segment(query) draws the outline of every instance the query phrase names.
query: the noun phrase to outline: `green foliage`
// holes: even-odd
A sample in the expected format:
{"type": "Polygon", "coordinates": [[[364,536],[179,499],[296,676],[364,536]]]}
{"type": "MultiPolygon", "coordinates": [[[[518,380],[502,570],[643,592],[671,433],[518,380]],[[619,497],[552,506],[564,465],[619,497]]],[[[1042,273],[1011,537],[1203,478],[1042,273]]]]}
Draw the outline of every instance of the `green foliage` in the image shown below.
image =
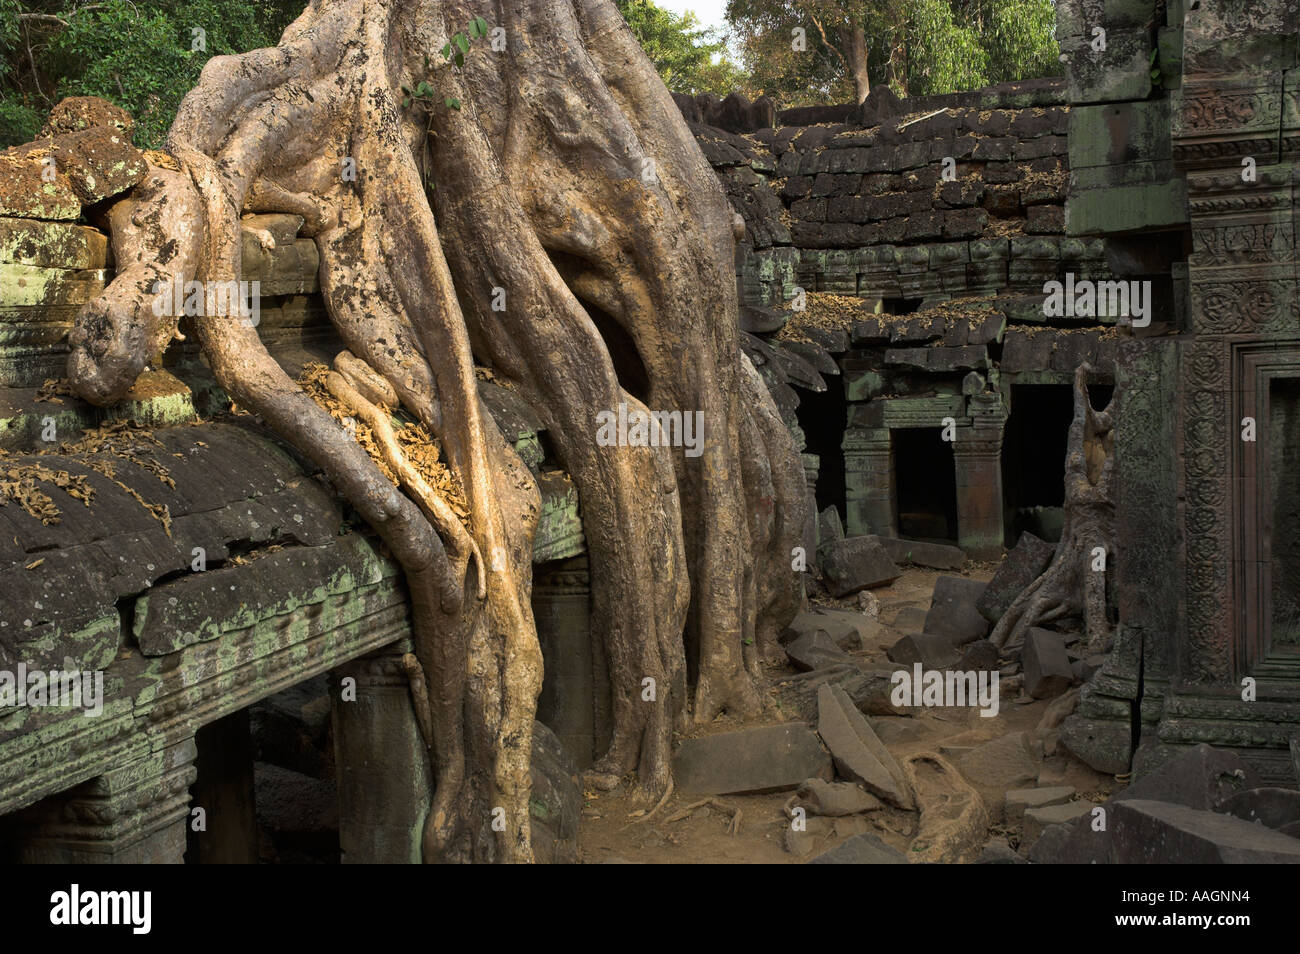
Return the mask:
{"type": "Polygon", "coordinates": [[[849,69],[849,34],[854,27],[862,28],[869,46],[866,57],[867,74],[873,86],[886,82],[900,95],[923,95],[966,90],[1003,82],[1059,74],[1060,68],[1055,39],[1055,0],[727,0],[727,18],[742,45],[743,59],[755,91],[766,92],[786,106],[851,101],[855,92],[849,69]],[[807,48],[792,50],[792,30],[803,29],[807,48]]]}
{"type": "Polygon", "coordinates": [[[913,0],[907,30],[913,40],[908,43],[908,91],[912,96],[973,89],[989,84],[989,56],[974,25],[959,23],[948,0],[913,0]]]}
{"type": "Polygon", "coordinates": [[[651,0],[615,0],[619,10],[666,86],[673,92],[692,94],[710,92],[720,96],[746,88],[748,79],[728,56],[725,42],[712,31],[701,27],[697,18],[691,12],[680,16],[657,5],[651,0]]]}
{"type": "MultiPolygon", "coordinates": [[[[463,67],[472,40],[487,38],[490,28],[486,20],[476,16],[469,23],[465,33],[456,32],[439,52],[444,60],[452,64],[458,69],[463,67]]],[[[415,104],[429,113],[437,98],[434,85],[422,79],[414,88],[403,86],[402,107],[407,108],[415,104]]],[[[445,96],[442,101],[444,106],[450,109],[460,110],[462,103],[458,97],[445,96]]],[[[424,68],[426,73],[432,73],[432,67],[427,53],[424,58],[424,68]]]]}
{"type": "Polygon", "coordinates": [[[80,6],[73,0],[0,0],[0,133],[0,146],[24,141],[32,136],[30,114],[40,117],[64,96],[97,95],[124,107],[136,118],[135,142],[142,147],[160,147],[181,99],[197,82],[202,67],[210,57],[274,45],[288,22],[300,12],[303,2],[244,0],[152,0],[148,3],[114,0],[80,6]]]}

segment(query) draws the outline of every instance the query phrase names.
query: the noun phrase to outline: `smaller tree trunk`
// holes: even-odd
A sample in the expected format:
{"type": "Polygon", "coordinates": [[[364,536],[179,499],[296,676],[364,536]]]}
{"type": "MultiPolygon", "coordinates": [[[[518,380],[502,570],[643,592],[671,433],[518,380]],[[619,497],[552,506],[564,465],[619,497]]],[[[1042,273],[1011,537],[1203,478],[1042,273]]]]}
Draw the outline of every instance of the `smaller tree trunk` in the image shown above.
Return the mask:
{"type": "Polygon", "coordinates": [[[847,59],[855,88],[856,102],[861,103],[866,100],[870,92],[870,82],[867,69],[867,60],[869,47],[863,26],[856,25],[849,32],[847,47],[847,59]]]}
{"type": "Polygon", "coordinates": [[[1084,619],[1089,653],[1108,651],[1112,636],[1107,609],[1107,577],[1115,560],[1114,509],[1109,492],[1114,466],[1114,437],[1113,400],[1104,412],[1092,409],[1086,383],[1091,367],[1085,362],[1075,371],[1075,407],[1067,447],[1065,480],[1064,527],[1052,561],[1043,574],[1021,593],[998,622],[989,638],[1000,649],[1021,643],[1028,628],[1062,618],[1079,615],[1084,619]]]}

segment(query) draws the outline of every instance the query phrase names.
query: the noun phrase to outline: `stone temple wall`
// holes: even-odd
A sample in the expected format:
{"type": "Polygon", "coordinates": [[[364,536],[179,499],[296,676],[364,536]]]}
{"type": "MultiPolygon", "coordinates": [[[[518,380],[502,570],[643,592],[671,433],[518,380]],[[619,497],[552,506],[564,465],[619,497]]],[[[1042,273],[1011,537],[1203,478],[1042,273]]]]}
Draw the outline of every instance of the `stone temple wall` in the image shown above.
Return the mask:
{"type": "MultiPolygon", "coordinates": [[[[1059,530],[1061,502],[1035,488],[1043,479],[1029,462],[1035,430],[1052,430],[1052,448],[1069,427],[1068,390],[1075,368],[1087,361],[1099,386],[1110,387],[1126,319],[1118,315],[1049,315],[1043,306],[1046,281],[1109,281],[1127,248],[1112,238],[1067,226],[1073,162],[1091,161],[1071,136],[1076,120],[1066,79],[1048,79],[903,102],[879,91],[860,106],[785,110],[774,128],[744,128],[769,114],[734,102],[724,118],[737,133],[695,123],[691,127],[746,227],[736,258],[746,349],[768,381],[803,453],[812,491],[821,506],[837,506],[850,533],[948,537],[979,558],[997,558],[1023,529],[1050,538],[1059,530]],[[946,419],[952,419],[947,483],[933,492],[948,501],[917,502],[902,466],[946,419]],[[843,390],[843,433],[830,442],[808,435],[828,409],[827,387],[843,390]],[[1049,389],[1054,415],[1031,420],[1039,392],[1023,388],[1049,389]],[[950,511],[916,513],[917,506],[950,511]],[[1013,419],[1019,396],[1025,412],[1013,419]]],[[[1154,324],[1168,323],[1177,306],[1175,285],[1167,273],[1153,281],[1151,312],[1154,324]]]]}
{"type": "MultiPolygon", "coordinates": [[[[209,861],[257,860],[253,778],[259,821],[290,840],[269,849],[287,861],[324,825],[348,861],[418,860],[422,819],[409,814],[428,778],[400,655],[410,649],[407,599],[399,568],[335,495],[315,468],[229,402],[200,357],[188,318],[181,323],[188,340],[173,347],[119,405],[99,410],[72,397],[64,383],[68,333],[77,310],[103,290],[115,269],[107,234],[96,226],[106,207],[144,175],[143,157],[129,144],[129,117],[99,101],[70,100],[57,109],[38,143],[0,153],[0,479],[0,671],[85,671],[103,674],[102,714],[87,719],[79,708],[0,707],[0,858],[33,861],[178,861],[187,850],[186,827],[194,808],[204,808],[212,838],[189,838],[189,857],[209,861]],[[307,753],[279,713],[315,711],[317,749],[307,753]],[[354,706],[326,687],[326,676],[357,686],[354,706]],[[59,157],[57,176],[42,175],[48,155],[59,157]]],[[[557,700],[554,687],[540,713],[587,762],[605,711],[585,624],[588,581],[577,493],[569,477],[545,457],[543,431],[534,412],[512,392],[485,378],[480,384],[483,401],[538,479],[544,501],[535,548],[535,607],[545,654],[589,667],[584,692],[557,700]]],[[[317,249],[294,216],[245,216],[243,281],[260,282],[259,334],[288,374],[340,351],[319,297],[317,249]]],[[[540,750],[562,752],[551,738],[540,750]]],[[[557,811],[541,828],[561,823],[557,811]]]]}

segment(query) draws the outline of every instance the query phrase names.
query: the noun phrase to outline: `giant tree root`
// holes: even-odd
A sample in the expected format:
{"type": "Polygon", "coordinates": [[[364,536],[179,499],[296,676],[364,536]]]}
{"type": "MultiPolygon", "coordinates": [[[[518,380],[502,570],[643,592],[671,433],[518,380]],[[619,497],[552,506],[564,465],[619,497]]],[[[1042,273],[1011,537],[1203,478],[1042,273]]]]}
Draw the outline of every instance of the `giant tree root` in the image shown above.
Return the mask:
{"type": "Polygon", "coordinates": [[[1091,653],[1108,650],[1113,632],[1107,613],[1107,581],[1115,557],[1114,507],[1109,495],[1114,466],[1114,422],[1110,411],[1114,399],[1103,412],[1092,409],[1086,384],[1091,368],[1086,362],[1076,370],[1074,384],[1074,415],[1069,432],[1065,474],[1064,527],[1053,558],[1045,572],[1020,594],[996,624],[989,638],[999,649],[1020,644],[1029,628],[1066,617],[1082,615],[1091,653]]]}
{"type": "Polygon", "coordinates": [[[485,364],[539,410],[555,455],[578,485],[592,568],[592,632],[603,640],[612,692],[613,739],[596,770],[612,778],[634,772],[647,805],[669,790],[671,731],[688,719],[757,712],[759,651],[795,612],[799,576],[787,568],[803,522],[803,478],[792,440],[739,346],[732,250],[735,214],[666,90],[610,0],[529,0],[492,6],[453,0],[312,0],[274,49],[212,58],[179,110],[166,144],[183,174],[153,176],[112,221],[118,262],[134,262],[78,320],[69,367],[82,395],[98,404],[115,402],[173,333],[175,319],[150,317],[149,278],[233,282],[241,273],[240,214],[251,211],[301,214],[320,251],[322,297],[346,349],[330,388],[376,432],[399,489],[340,425],[279,368],[248,323],[233,315],[206,315],[195,326],[219,384],[317,464],[385,542],[405,571],[413,609],[415,654],[424,678],[435,791],[424,842],[426,860],[529,860],[529,744],[542,663],[530,606],[532,539],[540,506],[536,484],[479,401],[473,365],[485,364]],[[393,452],[383,421],[397,402],[437,439],[468,503],[469,521],[452,520],[393,452]],[[620,407],[702,416],[702,440],[693,448],[598,443],[596,414],[620,407]],[[453,65],[438,53],[478,15],[500,30],[453,65]]]}

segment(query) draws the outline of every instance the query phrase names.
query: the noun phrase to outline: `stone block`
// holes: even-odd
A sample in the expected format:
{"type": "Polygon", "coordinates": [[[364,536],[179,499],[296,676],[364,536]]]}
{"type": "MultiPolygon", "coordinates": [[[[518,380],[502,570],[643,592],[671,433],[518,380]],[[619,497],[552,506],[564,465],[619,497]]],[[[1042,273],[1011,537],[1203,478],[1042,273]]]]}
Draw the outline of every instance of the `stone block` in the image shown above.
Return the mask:
{"type": "Polygon", "coordinates": [[[924,629],[926,633],[948,637],[957,646],[986,637],[990,629],[988,621],[976,610],[976,605],[986,586],[984,582],[963,577],[941,576],[936,581],[930,608],[927,614],[924,629]]]}
{"type": "Polygon", "coordinates": [[[910,564],[938,569],[954,570],[959,569],[964,565],[966,558],[965,554],[960,548],[943,544],[874,535],[866,535],[867,539],[873,540],[882,545],[896,564],[910,564]]]}
{"type": "Polygon", "coordinates": [[[837,507],[831,506],[821,511],[818,517],[818,548],[828,547],[845,539],[844,529],[837,507]]]}
{"type": "Polygon", "coordinates": [[[63,222],[48,222],[31,219],[0,218],[0,262],[45,268],[54,268],[74,270],[101,270],[109,264],[108,236],[94,228],[63,222]]]}
{"type": "Polygon", "coordinates": [[[992,642],[986,639],[980,639],[966,645],[961,657],[954,667],[957,671],[966,672],[991,671],[999,669],[999,650],[992,642]]]}
{"type": "Polygon", "coordinates": [[[1072,786],[1053,786],[1042,788],[1016,789],[1007,792],[1005,798],[1005,817],[1007,822],[1013,823],[1020,819],[1028,809],[1037,809],[1066,804],[1076,792],[1072,786]]]}
{"type": "Polygon", "coordinates": [[[1073,682],[1073,674],[1065,648],[1064,638],[1060,634],[1038,627],[1032,627],[1026,635],[1020,658],[1024,672],[1024,686],[1026,691],[1036,699],[1052,698],[1066,691],[1073,682]]]}
{"type": "Polygon", "coordinates": [[[1096,807],[1094,803],[1084,800],[1079,800],[1026,809],[1023,814],[1023,844],[1031,845],[1036,841],[1045,829],[1054,825],[1067,825],[1085,817],[1091,817],[1092,810],[1096,807]]]}
{"type": "Polygon", "coordinates": [[[1021,592],[1042,574],[1050,563],[1055,551],[1055,545],[1046,542],[1028,532],[1024,532],[987,585],[976,604],[978,610],[985,619],[991,622],[999,620],[1021,592]]]}
{"type": "Polygon", "coordinates": [[[1248,790],[1229,796],[1217,807],[1219,812],[1276,830],[1300,822],[1300,791],[1274,787],[1268,787],[1248,790]]]}
{"type": "Polygon", "coordinates": [[[143,179],[148,167],[142,153],[133,146],[128,135],[112,126],[100,126],[56,137],[52,140],[38,141],[39,147],[54,159],[59,175],[65,175],[82,205],[91,205],[127,191],[143,179]]]}
{"type": "Polygon", "coordinates": [[[1130,799],[1113,805],[1110,822],[1113,827],[1114,861],[1123,864],[1263,864],[1300,863],[1300,840],[1231,816],[1193,809],[1179,804],[1141,799],[1130,799]]]}
{"type": "Polygon", "coordinates": [[[1150,63],[1151,39],[1144,29],[1108,29],[1106,33],[1106,50],[1096,51],[1091,47],[1091,36],[1061,36],[1059,40],[1066,69],[1070,100],[1076,104],[1148,99],[1151,91],[1150,63]]]}
{"type": "Polygon", "coordinates": [[[817,735],[807,724],[789,723],[716,734],[688,740],[682,743],[674,759],[674,775],[678,790],[693,794],[752,794],[794,789],[810,777],[830,778],[831,759],[822,748],[817,735]]]}
{"type": "Polygon", "coordinates": [[[801,671],[811,671],[845,663],[851,659],[824,630],[817,629],[798,636],[786,645],[785,651],[792,664],[801,671]]]}
{"type": "Polygon", "coordinates": [[[838,817],[880,809],[884,804],[877,798],[852,782],[832,782],[815,778],[804,781],[795,792],[794,806],[805,808],[807,814],[828,817],[838,817]]]}
{"type": "Polygon", "coordinates": [[[1069,151],[1070,169],[1076,171],[1095,166],[1110,166],[1171,158],[1170,121],[1170,99],[1155,100],[1074,107],[1069,114],[1069,151]]]}
{"type": "Polygon", "coordinates": [[[971,783],[983,788],[1003,790],[1022,788],[1036,781],[1040,768],[1040,762],[1029,749],[1026,732],[1020,731],[997,738],[979,745],[958,758],[957,765],[961,772],[971,783]]]}
{"type": "Polygon", "coordinates": [[[876,735],[865,718],[842,689],[824,684],[818,690],[818,733],[829,749],[837,769],[843,778],[859,783],[869,792],[896,807],[910,811],[915,805],[914,796],[902,770],[876,735]]]}
{"type": "Polygon", "coordinates": [[[909,634],[902,637],[887,650],[887,658],[896,664],[910,666],[919,663],[926,669],[945,669],[953,665],[959,658],[959,653],[947,637],[930,634],[909,634]]]}
{"type": "Polygon", "coordinates": [[[887,845],[875,834],[859,834],[848,839],[837,846],[812,859],[808,864],[909,864],[907,857],[898,850],[887,845]]]}
{"type": "Polygon", "coordinates": [[[1065,209],[1058,205],[1030,205],[1026,211],[1026,232],[1032,234],[1059,234],[1065,232],[1065,209]]]}
{"type": "Polygon", "coordinates": [[[862,537],[852,537],[828,547],[823,558],[823,571],[829,592],[837,599],[866,588],[888,585],[902,575],[881,544],[862,537]]]}
{"type": "MultiPolygon", "coordinates": [[[[1045,836],[1031,854],[1031,861],[1045,863],[1087,864],[1092,863],[1113,863],[1118,860],[1114,848],[1114,809],[1121,803],[1133,800],[1174,803],[1205,813],[1217,811],[1233,795],[1259,787],[1254,771],[1233,751],[1201,744],[1180,753],[1139,778],[1104,804],[1108,814],[1109,831],[1094,832],[1086,818],[1073,823],[1065,834],[1050,840],[1045,836]]],[[[1121,725],[1121,730],[1128,732],[1128,725],[1121,725]]]]}
{"type": "Polygon", "coordinates": [[[56,175],[48,181],[42,177],[43,168],[40,162],[30,157],[6,153],[0,155],[0,216],[50,220],[74,220],[80,215],[81,204],[67,176],[56,175]]]}

